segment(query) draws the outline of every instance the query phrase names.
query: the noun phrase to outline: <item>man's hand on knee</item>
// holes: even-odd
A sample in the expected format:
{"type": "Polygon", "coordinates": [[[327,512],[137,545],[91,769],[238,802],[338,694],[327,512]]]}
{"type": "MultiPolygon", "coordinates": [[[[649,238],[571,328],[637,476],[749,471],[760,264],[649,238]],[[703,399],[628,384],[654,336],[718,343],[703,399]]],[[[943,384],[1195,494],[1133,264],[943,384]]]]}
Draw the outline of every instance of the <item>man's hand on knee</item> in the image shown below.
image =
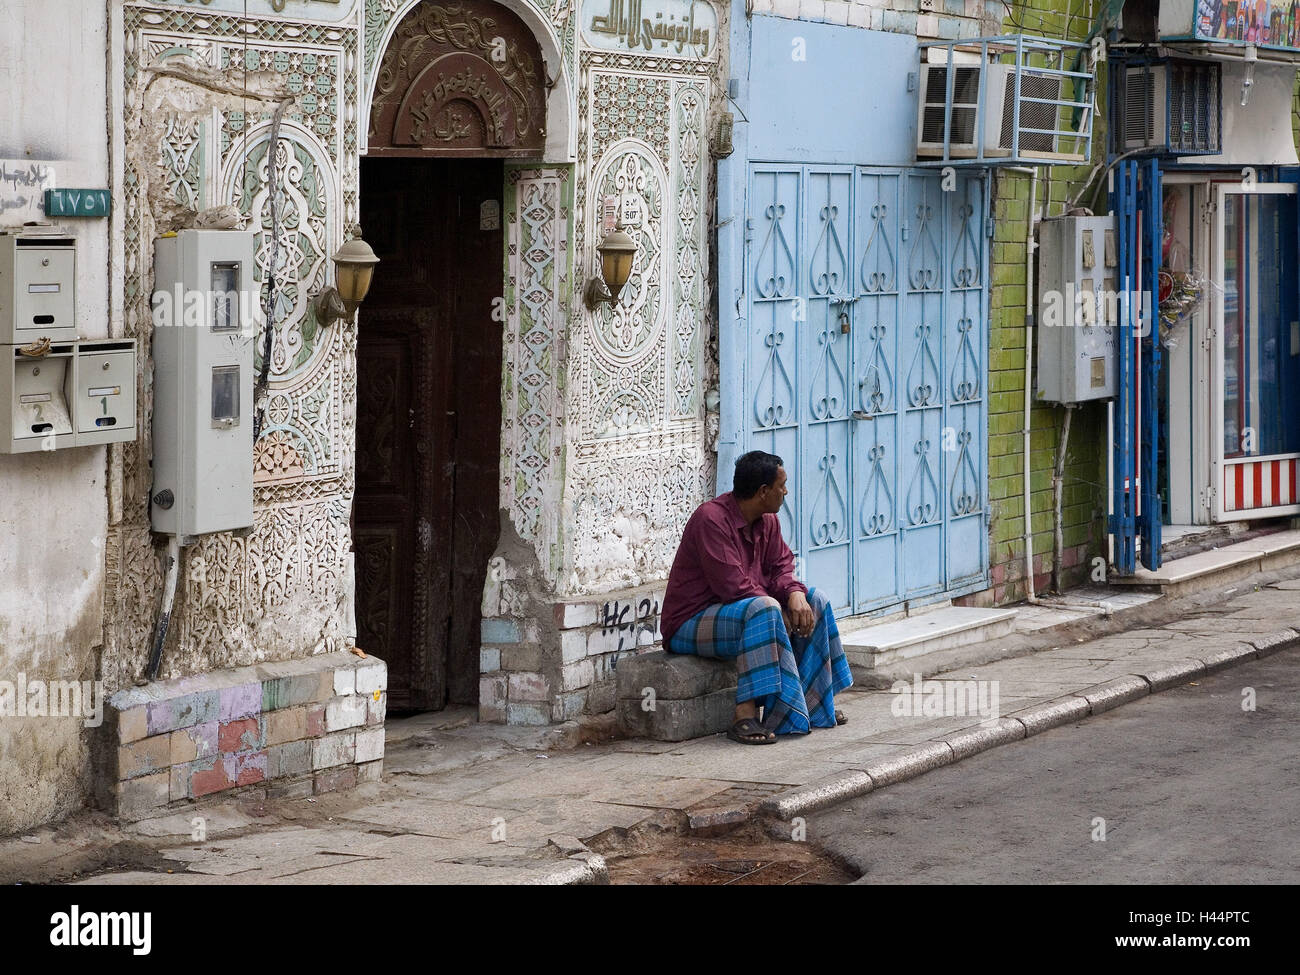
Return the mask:
{"type": "Polygon", "coordinates": [[[789,595],[785,614],[787,628],[792,636],[810,636],[815,624],[815,615],[804,593],[796,591],[789,595]]]}

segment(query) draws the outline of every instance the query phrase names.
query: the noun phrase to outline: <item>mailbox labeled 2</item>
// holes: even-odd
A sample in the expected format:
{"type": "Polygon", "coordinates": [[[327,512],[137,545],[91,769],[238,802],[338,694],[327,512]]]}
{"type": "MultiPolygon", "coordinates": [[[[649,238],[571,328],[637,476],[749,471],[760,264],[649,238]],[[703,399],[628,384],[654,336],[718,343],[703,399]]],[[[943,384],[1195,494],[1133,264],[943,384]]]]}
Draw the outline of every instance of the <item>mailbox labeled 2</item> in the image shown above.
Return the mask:
{"type": "Polygon", "coordinates": [[[4,367],[0,371],[0,453],[22,453],[52,450],[74,446],[74,433],[68,400],[75,360],[74,345],[53,346],[43,357],[27,357],[15,346],[0,346],[6,352],[4,367]]]}

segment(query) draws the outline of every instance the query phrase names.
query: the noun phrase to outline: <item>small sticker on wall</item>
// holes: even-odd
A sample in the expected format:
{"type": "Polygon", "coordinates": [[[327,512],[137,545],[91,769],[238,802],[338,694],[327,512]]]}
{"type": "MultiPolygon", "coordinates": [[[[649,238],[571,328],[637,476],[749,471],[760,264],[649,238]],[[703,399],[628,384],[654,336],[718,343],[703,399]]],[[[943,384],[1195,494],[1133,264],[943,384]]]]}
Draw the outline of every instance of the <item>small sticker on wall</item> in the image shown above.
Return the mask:
{"type": "Polygon", "coordinates": [[[500,229],[500,206],[499,201],[493,199],[483,200],[480,206],[480,230],[483,231],[500,229]]]}

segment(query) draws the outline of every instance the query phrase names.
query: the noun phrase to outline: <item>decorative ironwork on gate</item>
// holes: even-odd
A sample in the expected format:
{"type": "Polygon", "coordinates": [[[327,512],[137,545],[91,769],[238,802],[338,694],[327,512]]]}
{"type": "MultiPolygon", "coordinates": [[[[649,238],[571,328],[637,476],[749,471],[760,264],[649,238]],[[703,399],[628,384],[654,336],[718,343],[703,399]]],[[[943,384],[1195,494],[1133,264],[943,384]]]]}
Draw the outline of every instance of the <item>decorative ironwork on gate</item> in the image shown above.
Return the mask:
{"type": "Polygon", "coordinates": [[[784,533],[801,558],[804,576],[830,594],[839,613],[869,613],[909,599],[941,598],[987,585],[987,249],[984,175],[959,175],[954,191],[943,192],[940,173],[917,169],[751,164],[746,257],[745,449],[767,449],[785,459],[793,487],[781,514],[784,533]]]}

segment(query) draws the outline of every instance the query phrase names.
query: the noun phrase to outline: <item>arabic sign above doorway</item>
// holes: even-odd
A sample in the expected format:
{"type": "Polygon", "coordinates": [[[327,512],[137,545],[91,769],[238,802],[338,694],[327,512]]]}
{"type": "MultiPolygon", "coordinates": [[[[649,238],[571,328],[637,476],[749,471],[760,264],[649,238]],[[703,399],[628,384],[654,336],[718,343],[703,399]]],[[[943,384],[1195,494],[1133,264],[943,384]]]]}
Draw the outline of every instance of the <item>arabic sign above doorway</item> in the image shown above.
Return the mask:
{"type": "Polygon", "coordinates": [[[583,40],[590,47],[615,52],[715,62],[718,56],[718,16],[712,4],[706,0],[587,0],[582,5],[581,28],[583,40]]]}

